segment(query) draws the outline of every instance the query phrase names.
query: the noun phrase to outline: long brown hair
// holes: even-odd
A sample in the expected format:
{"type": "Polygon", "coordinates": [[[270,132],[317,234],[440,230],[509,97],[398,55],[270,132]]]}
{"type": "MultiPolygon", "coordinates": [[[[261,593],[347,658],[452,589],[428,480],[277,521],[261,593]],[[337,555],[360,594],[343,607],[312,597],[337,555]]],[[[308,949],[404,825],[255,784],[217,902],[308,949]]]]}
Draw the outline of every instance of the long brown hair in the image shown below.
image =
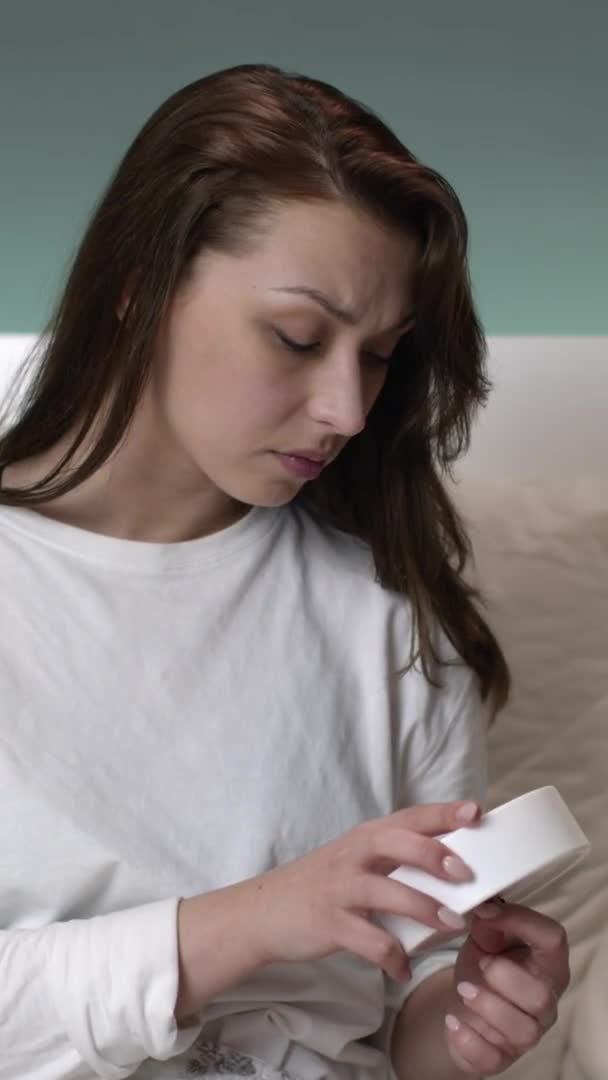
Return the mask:
{"type": "Polygon", "coordinates": [[[479,596],[462,577],[471,550],[466,532],[441,479],[468,445],[472,418],[490,388],[485,368],[486,342],[472,299],[467,260],[468,229],[461,203],[448,181],[420,162],[374,112],[329,84],[266,64],[244,64],[211,74],[180,89],[158,108],[134,139],[93,212],[53,314],[26,365],[37,362],[17,412],[0,439],[0,467],[45,452],[71,431],[76,434],[67,452],[48,475],[28,488],[0,490],[0,503],[30,507],[65,494],[94,473],[110,456],[125,434],[147,380],[159,328],[176,292],[187,281],[194,257],[207,248],[238,254],[254,246],[264,216],[278,199],[344,200],[392,226],[415,233],[422,245],[413,290],[415,323],[398,344],[383,389],[369,414],[365,429],[351,440],[315,482],[304,486],[296,499],[313,514],[370,544],[380,584],[410,598],[414,622],[408,667],[418,659],[431,680],[437,663],[433,625],[437,620],[464,661],[478,673],[483,696],[500,708],[508,696],[509,674],[501,649],[475,603],[479,596]],[[97,440],[79,467],[64,471],[103,408],[107,407],[97,440]],[[128,309],[121,320],[116,315],[127,282],[131,285],[128,309]]]}

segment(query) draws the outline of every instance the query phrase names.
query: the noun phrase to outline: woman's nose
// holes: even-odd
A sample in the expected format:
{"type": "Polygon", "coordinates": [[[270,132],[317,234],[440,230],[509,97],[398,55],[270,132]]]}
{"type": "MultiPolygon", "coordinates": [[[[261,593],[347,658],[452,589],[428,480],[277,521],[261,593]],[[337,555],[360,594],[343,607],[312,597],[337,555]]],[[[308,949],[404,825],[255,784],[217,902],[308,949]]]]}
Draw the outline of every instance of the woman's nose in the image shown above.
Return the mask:
{"type": "Polygon", "coordinates": [[[313,419],[331,425],[337,433],[350,438],[362,431],[365,426],[367,414],[372,404],[371,396],[358,365],[356,369],[342,364],[325,370],[315,382],[312,390],[309,409],[313,419]]]}

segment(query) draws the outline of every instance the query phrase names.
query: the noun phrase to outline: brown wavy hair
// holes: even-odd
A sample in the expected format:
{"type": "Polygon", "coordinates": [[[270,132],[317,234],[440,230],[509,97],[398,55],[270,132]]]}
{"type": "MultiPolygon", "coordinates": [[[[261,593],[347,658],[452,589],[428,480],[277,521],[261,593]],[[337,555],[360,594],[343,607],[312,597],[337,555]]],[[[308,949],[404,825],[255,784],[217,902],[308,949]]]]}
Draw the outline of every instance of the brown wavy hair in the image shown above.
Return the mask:
{"type": "Polygon", "coordinates": [[[25,363],[37,362],[17,413],[0,438],[0,467],[46,451],[72,430],[75,436],[64,457],[45,477],[27,488],[0,490],[0,503],[31,507],[69,492],[101,467],[123,438],[147,380],[159,327],[177,291],[187,281],[194,257],[207,247],[237,255],[254,247],[264,216],[278,200],[342,200],[420,238],[421,255],[414,272],[414,325],[399,341],[382,390],[368,416],[365,429],[350,440],[317,481],[304,486],[296,497],[311,513],[370,544],[380,584],[408,596],[414,617],[408,668],[419,659],[427,678],[435,681],[438,659],[432,624],[439,623],[464,661],[478,673],[482,694],[500,708],[508,697],[509,673],[502,651],[478,608],[479,595],[463,577],[471,551],[467,534],[442,481],[459,455],[468,447],[472,418],[491,388],[485,368],[486,342],[472,299],[467,259],[468,228],[461,203],[447,180],[415,157],[372,110],[327,83],[264,64],[242,64],[194,81],[169,97],[145,123],[124,156],[95,208],[69,269],[64,290],[39,341],[25,363]],[[105,418],[98,438],[81,465],[64,472],[104,404],[105,418]],[[132,284],[129,306],[122,320],[116,316],[127,281],[132,284]]]}

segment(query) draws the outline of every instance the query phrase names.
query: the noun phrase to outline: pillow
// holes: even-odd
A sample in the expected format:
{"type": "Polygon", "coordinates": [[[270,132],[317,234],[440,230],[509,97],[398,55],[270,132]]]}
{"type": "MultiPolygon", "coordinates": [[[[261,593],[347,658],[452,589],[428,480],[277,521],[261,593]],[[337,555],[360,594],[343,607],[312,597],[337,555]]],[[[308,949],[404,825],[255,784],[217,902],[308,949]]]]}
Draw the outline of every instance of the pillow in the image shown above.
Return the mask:
{"type": "MultiPolygon", "coordinates": [[[[565,924],[571,944],[571,984],[561,1003],[559,1021],[536,1048],[502,1075],[511,1080],[558,1080],[576,1003],[599,940],[608,932],[608,691],[608,483],[598,479],[557,483],[489,481],[469,476],[451,491],[471,535],[476,561],[469,575],[482,587],[487,603],[486,615],[504,649],[513,674],[513,696],[490,730],[490,807],[537,787],[554,783],[592,843],[593,851],[586,861],[530,901],[532,906],[565,924]]],[[[605,1055],[603,1080],[608,1076],[605,1055]]]]}

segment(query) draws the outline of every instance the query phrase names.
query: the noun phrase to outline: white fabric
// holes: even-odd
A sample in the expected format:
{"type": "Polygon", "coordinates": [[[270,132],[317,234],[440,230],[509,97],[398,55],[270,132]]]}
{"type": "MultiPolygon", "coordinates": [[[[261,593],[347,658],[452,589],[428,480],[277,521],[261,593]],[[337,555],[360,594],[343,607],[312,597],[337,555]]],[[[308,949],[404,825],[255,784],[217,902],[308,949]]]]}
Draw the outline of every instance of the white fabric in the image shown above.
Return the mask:
{"type": "Polygon", "coordinates": [[[570,1044],[564,1067],[563,1080],[604,1080],[607,1072],[608,1052],[608,1033],[607,1028],[608,1006],[608,919],[606,919],[602,935],[594,951],[584,979],[580,986],[573,1018],[570,1044]]]}
{"type": "MultiPolygon", "coordinates": [[[[410,613],[404,600],[376,583],[370,551],[362,543],[318,524],[296,504],[276,509],[255,507],[236,525],[202,539],[171,545],[120,540],[77,529],[23,509],[0,507],[0,788],[4,802],[0,823],[0,1080],[80,1080],[134,1076],[140,1080],[195,1075],[197,1035],[246,1052],[306,1080],[328,1077],[379,1079],[388,1075],[386,1049],[395,1013],[415,984],[454,958],[453,945],[417,961],[413,980],[406,987],[346,951],[312,964],[273,964],[208,1004],[195,1027],[179,1032],[172,1017],[177,986],[176,914],[178,898],[230,885],[303,854],[364,821],[410,804],[462,797],[486,798],[485,718],[474,675],[460,663],[443,669],[441,690],[413,670],[391,689],[387,675],[407,661],[410,613]]],[[[444,657],[455,656],[438,634],[444,657]]]]}
{"type": "Polygon", "coordinates": [[[561,1003],[559,1022],[535,1048],[504,1074],[506,1080],[606,1080],[608,1073],[608,947],[597,953],[599,942],[608,938],[608,581],[608,481],[599,479],[546,483],[485,482],[470,476],[452,493],[470,528],[477,560],[477,578],[486,593],[489,616],[511,664],[514,683],[512,699],[491,730],[489,740],[490,776],[489,804],[493,806],[535,787],[554,783],[592,842],[592,853],[582,865],[529,902],[566,925],[571,945],[571,984],[561,1003]]]}

